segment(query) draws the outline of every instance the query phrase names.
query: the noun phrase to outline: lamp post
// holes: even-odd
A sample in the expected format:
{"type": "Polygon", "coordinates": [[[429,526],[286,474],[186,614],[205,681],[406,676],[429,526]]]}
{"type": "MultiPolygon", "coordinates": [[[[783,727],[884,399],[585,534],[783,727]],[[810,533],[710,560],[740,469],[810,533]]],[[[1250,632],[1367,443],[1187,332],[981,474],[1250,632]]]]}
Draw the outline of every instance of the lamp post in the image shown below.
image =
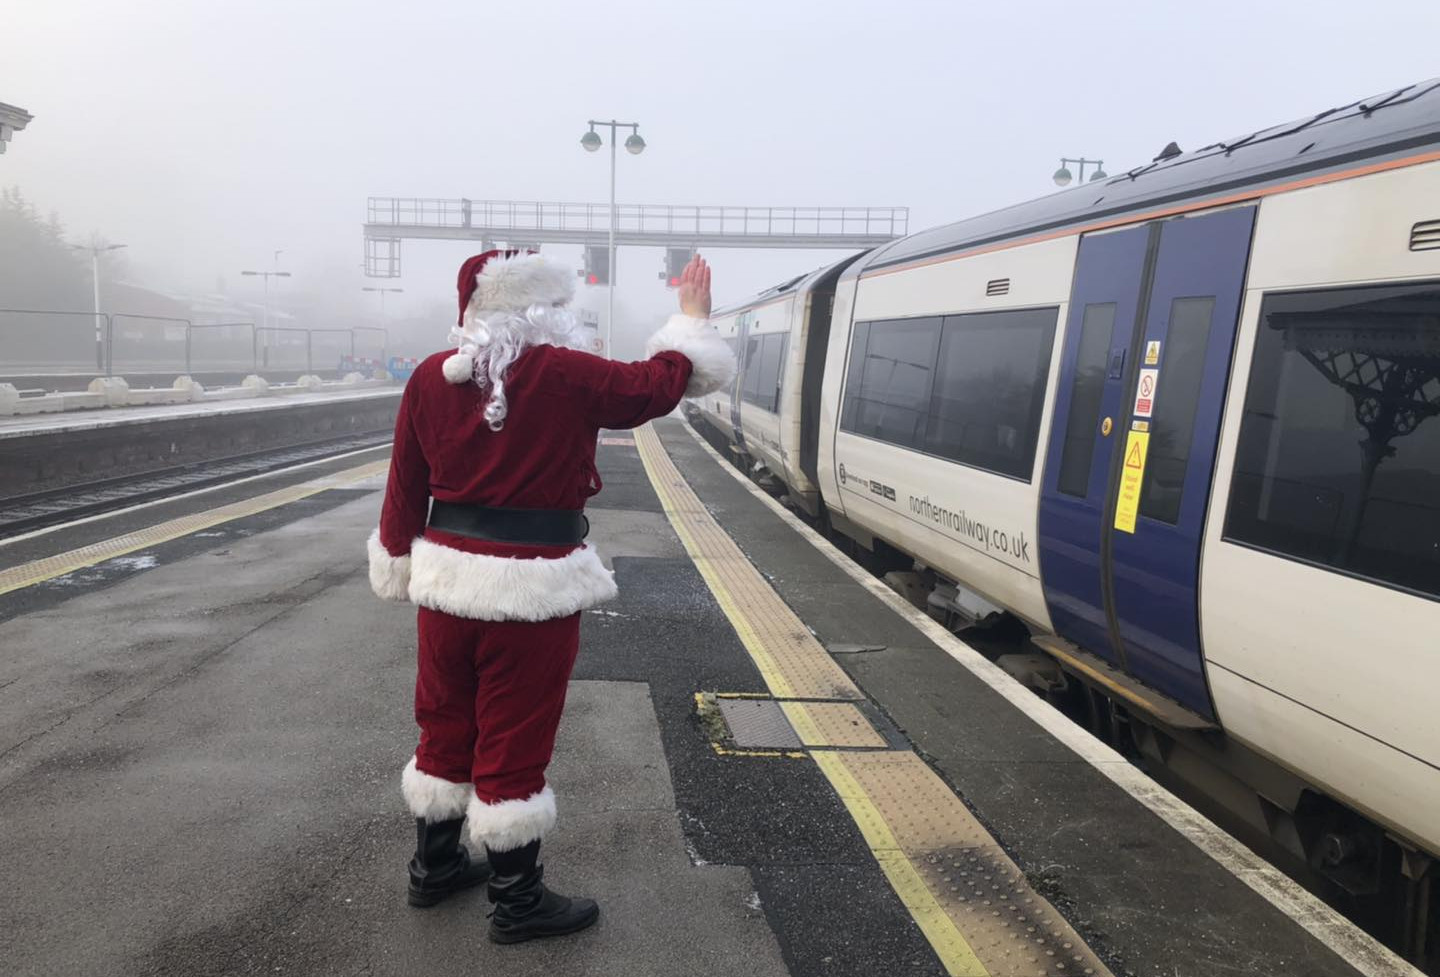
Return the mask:
{"type": "Polygon", "coordinates": [[[608,264],[606,337],[605,337],[606,355],[613,359],[613,317],[616,268],[616,231],[617,225],[616,202],[616,187],[617,129],[629,128],[632,132],[625,142],[625,148],[633,155],[639,155],[646,147],[646,143],[638,133],[638,123],[626,123],[613,120],[607,121],[588,120],[589,130],[579,142],[587,152],[596,152],[603,143],[602,137],[595,131],[597,126],[611,128],[611,145],[608,264]]]}
{"type": "Polygon", "coordinates": [[[98,260],[101,253],[117,250],[128,246],[123,244],[100,245],[70,245],[71,250],[88,251],[92,258],[92,283],[93,313],[95,328],[95,337],[97,357],[97,367],[103,369],[104,361],[98,277],[98,260]]]}
{"type": "Polygon", "coordinates": [[[1107,178],[1103,170],[1103,161],[1083,158],[1074,159],[1070,158],[1061,158],[1060,168],[1054,173],[1052,178],[1056,185],[1063,187],[1069,185],[1072,180],[1072,175],[1067,165],[1071,163],[1077,164],[1079,171],[1079,178],[1081,182],[1085,182],[1085,167],[1092,164],[1097,168],[1090,178],[1090,182],[1107,178]]]}
{"type": "MultiPolygon", "coordinates": [[[[291,277],[291,273],[276,271],[261,271],[243,270],[239,273],[243,276],[262,277],[264,281],[264,317],[263,321],[265,330],[269,328],[268,317],[268,284],[271,277],[280,278],[291,277]]],[[[277,258],[280,252],[276,252],[277,258]]]]}
{"type": "Polygon", "coordinates": [[[362,287],[362,291],[366,292],[379,293],[380,297],[381,312],[382,320],[385,318],[385,293],[403,293],[405,289],[401,288],[369,287],[362,287]]]}

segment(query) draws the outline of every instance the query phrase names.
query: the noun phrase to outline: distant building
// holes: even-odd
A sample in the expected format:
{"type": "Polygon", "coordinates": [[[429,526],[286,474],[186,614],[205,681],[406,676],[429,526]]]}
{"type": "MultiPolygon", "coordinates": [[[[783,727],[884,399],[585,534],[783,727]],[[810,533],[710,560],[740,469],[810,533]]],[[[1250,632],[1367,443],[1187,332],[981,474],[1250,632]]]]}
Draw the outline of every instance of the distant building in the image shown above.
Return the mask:
{"type": "Polygon", "coordinates": [[[31,114],[20,108],[4,103],[0,103],[0,155],[5,152],[14,132],[23,130],[33,118],[31,114]]]}

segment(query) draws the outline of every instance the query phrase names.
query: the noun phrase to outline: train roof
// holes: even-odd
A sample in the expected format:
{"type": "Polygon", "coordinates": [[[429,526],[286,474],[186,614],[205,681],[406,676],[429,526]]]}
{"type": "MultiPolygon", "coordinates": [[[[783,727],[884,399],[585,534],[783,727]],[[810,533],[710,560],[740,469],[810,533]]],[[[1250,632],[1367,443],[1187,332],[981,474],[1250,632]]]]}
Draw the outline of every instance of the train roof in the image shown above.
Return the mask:
{"type": "Polygon", "coordinates": [[[736,314],[765,304],[814,285],[827,275],[833,273],[838,277],[839,272],[866,253],[862,251],[791,278],[740,301],[731,303],[712,312],[712,318],[736,314]]]}
{"type": "Polygon", "coordinates": [[[1220,197],[1387,157],[1396,158],[1430,147],[1440,150],[1440,79],[1432,79],[1185,153],[1163,153],[1152,162],[1129,171],[975,217],[903,237],[878,248],[867,259],[852,266],[843,277],[850,278],[876,270],[1023,237],[1210,197],[1220,197]]]}

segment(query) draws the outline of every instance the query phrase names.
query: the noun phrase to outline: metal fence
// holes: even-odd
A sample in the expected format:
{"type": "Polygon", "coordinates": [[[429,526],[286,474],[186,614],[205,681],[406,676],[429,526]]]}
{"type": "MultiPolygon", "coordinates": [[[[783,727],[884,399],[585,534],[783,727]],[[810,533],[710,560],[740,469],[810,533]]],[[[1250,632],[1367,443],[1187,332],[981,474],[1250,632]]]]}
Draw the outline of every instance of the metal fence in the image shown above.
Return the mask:
{"type": "Polygon", "coordinates": [[[196,323],[184,318],[115,313],[86,313],[51,310],[0,309],[0,382],[11,377],[147,374],[175,375],[263,373],[265,369],[321,375],[341,373],[346,359],[355,360],[358,348],[383,362],[388,356],[389,334],[383,327],[259,327],[253,322],[196,323]]]}
{"type": "MultiPolygon", "coordinates": [[[[755,236],[826,237],[840,235],[899,237],[908,232],[908,207],[767,207],[619,204],[615,209],[617,230],[623,233],[646,233],[755,236]]],[[[367,202],[368,224],[419,227],[471,228],[522,233],[528,231],[594,233],[608,231],[610,218],[609,205],[585,203],[370,197],[367,202]]]]}

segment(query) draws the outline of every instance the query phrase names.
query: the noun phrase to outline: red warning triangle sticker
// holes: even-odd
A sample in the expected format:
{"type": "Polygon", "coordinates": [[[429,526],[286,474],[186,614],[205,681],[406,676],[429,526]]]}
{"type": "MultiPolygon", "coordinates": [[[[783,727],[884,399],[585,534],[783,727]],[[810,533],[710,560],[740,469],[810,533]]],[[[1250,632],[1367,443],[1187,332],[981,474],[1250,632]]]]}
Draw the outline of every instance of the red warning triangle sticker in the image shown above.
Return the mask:
{"type": "Polygon", "coordinates": [[[1141,449],[1139,442],[1132,443],[1132,445],[1125,461],[1125,467],[1130,468],[1139,469],[1143,467],[1141,449]]]}

